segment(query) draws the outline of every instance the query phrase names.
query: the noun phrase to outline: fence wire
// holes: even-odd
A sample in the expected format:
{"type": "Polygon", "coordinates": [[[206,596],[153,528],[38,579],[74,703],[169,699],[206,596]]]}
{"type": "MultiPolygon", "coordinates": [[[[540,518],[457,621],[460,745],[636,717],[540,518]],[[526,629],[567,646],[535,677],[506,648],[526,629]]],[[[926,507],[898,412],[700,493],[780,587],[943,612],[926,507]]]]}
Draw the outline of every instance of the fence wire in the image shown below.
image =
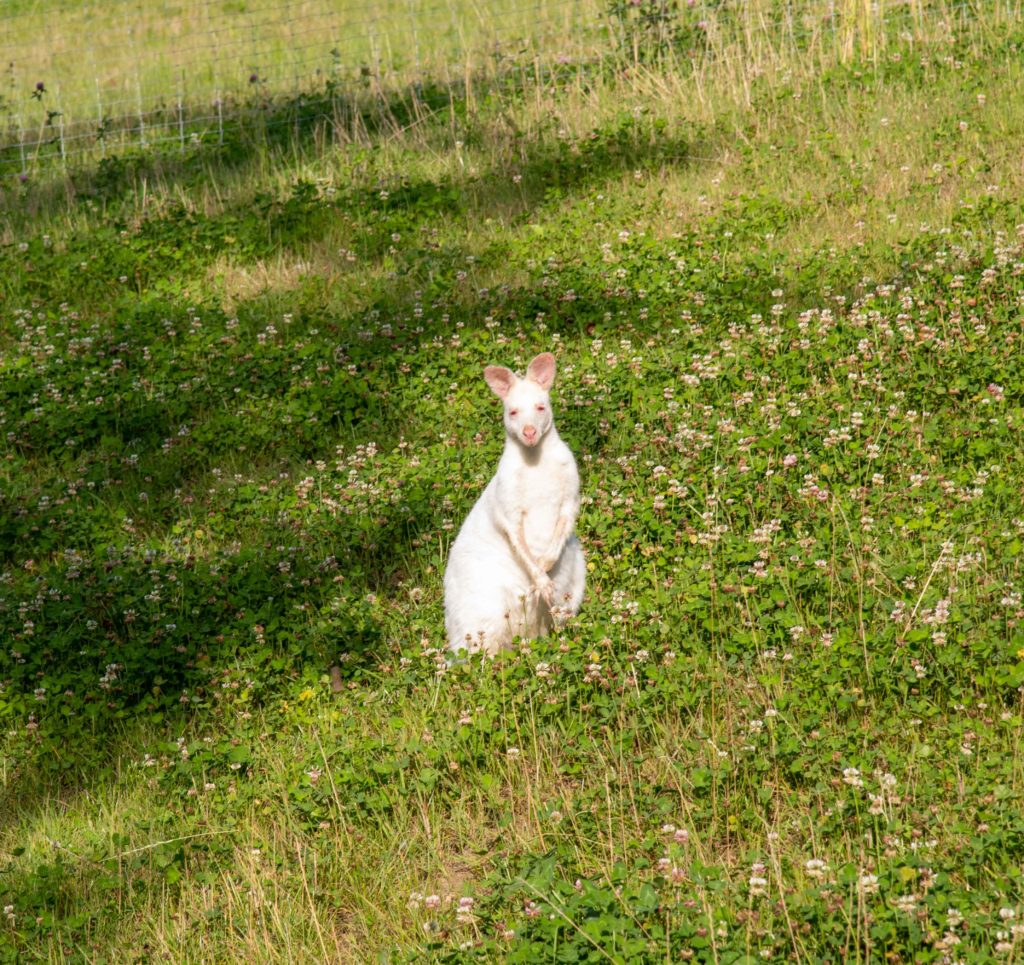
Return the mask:
{"type": "Polygon", "coordinates": [[[1019,0],[986,3],[933,0],[563,0],[384,0],[372,4],[331,0],[181,0],[158,3],[136,0],[12,0],[0,11],[0,186],[11,176],[23,180],[43,165],[69,167],[133,149],[191,149],[253,122],[269,129],[335,118],[355,96],[409,96],[415,101],[427,87],[437,93],[481,72],[494,79],[512,71],[539,77],[564,65],[596,63],[607,57],[639,56],[643,45],[682,47],[684,55],[699,59],[728,44],[772,43],[780,48],[845,43],[894,33],[911,40],[926,21],[952,31],[981,13],[1008,25],[1020,20],[1019,0]]]}

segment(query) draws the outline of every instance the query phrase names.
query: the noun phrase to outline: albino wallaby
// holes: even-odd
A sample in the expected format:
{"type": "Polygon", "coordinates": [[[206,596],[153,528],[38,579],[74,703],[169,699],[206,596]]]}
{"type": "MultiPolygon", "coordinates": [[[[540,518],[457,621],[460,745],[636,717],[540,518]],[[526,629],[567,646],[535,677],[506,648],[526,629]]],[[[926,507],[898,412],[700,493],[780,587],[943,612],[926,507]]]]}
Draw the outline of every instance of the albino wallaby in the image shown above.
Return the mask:
{"type": "Polygon", "coordinates": [[[484,651],[493,656],[515,637],[532,638],[543,634],[579,612],[585,589],[585,560],[573,530],[580,506],[579,475],[572,452],[559,436],[553,424],[549,394],[557,366],[552,353],[542,353],[530,361],[525,379],[504,367],[488,366],[483,376],[504,404],[505,447],[495,474],[468,515],[450,551],[445,576],[445,615],[449,649],[454,653],[484,651]]]}

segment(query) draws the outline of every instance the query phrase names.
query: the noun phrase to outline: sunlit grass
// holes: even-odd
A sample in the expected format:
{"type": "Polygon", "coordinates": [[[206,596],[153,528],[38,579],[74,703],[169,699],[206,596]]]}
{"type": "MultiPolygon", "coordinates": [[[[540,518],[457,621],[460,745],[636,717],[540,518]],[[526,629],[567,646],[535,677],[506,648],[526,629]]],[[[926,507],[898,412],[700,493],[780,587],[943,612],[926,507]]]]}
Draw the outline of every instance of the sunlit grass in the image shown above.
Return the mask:
{"type": "Polygon", "coordinates": [[[140,156],[62,182],[41,177],[4,194],[0,279],[0,800],[0,958],[52,960],[371,961],[548,961],[556,949],[620,961],[833,958],[987,961],[1019,955],[1022,768],[1021,343],[1020,64],[1002,7],[952,33],[955,11],[907,5],[908,37],[869,32],[870,10],[846,4],[860,33],[816,32],[814,45],[757,30],[702,61],[530,79],[500,94],[485,82],[408,128],[351,125],[336,140],[247,138],[180,158],[140,156]],[[500,453],[500,418],[479,374],[485,363],[521,365],[542,347],[558,353],[554,414],[579,459],[585,499],[579,527],[589,564],[586,608],[564,633],[479,666],[445,667],[440,582],[448,545],[500,453]]]}

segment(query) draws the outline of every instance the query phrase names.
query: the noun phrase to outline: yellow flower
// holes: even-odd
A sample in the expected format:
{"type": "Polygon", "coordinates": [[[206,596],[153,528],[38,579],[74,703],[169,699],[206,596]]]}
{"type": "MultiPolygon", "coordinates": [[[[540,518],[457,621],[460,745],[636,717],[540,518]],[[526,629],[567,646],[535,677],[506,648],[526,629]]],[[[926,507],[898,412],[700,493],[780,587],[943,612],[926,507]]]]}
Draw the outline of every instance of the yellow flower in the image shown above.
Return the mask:
{"type": "Polygon", "coordinates": [[[307,701],[311,699],[315,696],[315,691],[311,688],[305,688],[299,695],[299,699],[303,701],[307,701]]]}

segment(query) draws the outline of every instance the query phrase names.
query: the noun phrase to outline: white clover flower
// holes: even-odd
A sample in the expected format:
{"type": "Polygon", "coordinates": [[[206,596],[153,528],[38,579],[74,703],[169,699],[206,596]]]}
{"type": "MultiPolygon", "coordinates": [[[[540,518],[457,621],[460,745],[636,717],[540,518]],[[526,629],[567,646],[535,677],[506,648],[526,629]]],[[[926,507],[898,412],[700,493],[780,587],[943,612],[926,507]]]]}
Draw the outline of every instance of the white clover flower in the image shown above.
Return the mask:
{"type": "Polygon", "coordinates": [[[474,898],[467,896],[459,898],[456,914],[456,919],[461,923],[466,923],[473,920],[474,898]]]}
{"type": "Polygon", "coordinates": [[[843,770],[843,782],[852,787],[863,787],[863,781],[859,769],[855,767],[848,767],[843,770]]]}
{"type": "Polygon", "coordinates": [[[763,863],[757,862],[752,865],[751,871],[751,875],[748,881],[749,893],[751,897],[763,896],[767,894],[768,883],[766,866],[763,863]]]}
{"type": "Polygon", "coordinates": [[[809,877],[819,880],[823,879],[829,870],[827,863],[823,860],[818,858],[813,858],[805,861],[805,871],[809,877]]]}
{"type": "Polygon", "coordinates": [[[862,873],[858,880],[859,887],[864,894],[870,894],[877,893],[879,889],[878,878],[876,875],[869,873],[862,873]]]}
{"type": "Polygon", "coordinates": [[[899,896],[893,899],[893,903],[899,911],[909,914],[914,911],[917,906],[918,900],[917,896],[913,894],[899,896]]]}

